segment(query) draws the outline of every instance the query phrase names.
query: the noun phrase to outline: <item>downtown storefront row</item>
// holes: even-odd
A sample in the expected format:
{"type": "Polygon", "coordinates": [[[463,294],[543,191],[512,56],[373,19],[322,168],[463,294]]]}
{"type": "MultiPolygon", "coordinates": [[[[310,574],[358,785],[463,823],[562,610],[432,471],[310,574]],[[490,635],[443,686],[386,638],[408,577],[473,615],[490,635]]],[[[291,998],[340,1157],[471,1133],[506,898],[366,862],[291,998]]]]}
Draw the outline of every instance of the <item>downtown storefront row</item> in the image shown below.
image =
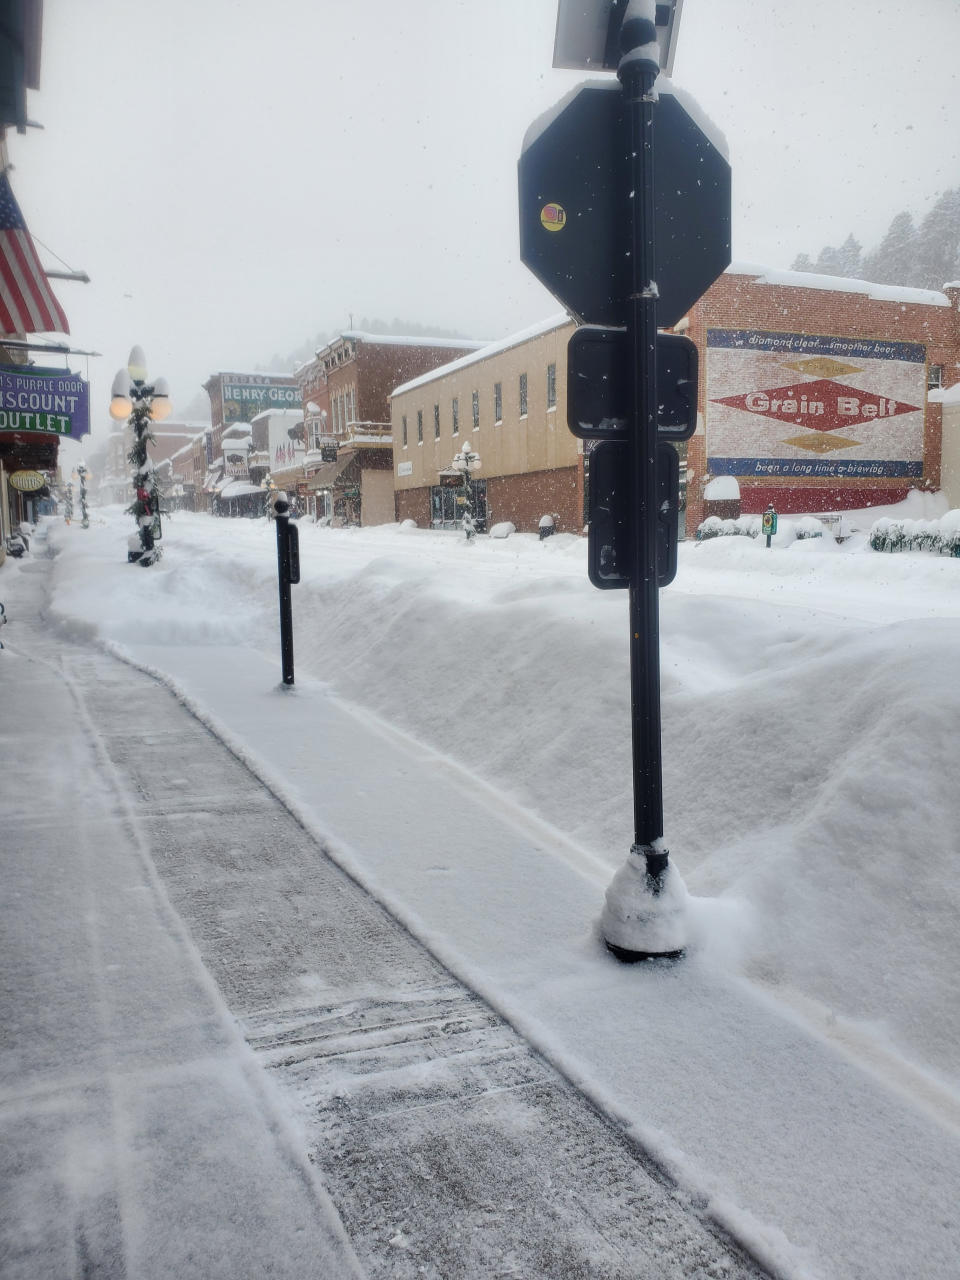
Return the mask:
{"type": "MultiPolygon", "coordinates": [[[[674,328],[696,343],[699,362],[697,432],[681,451],[681,495],[687,536],[692,536],[708,511],[708,492],[720,478],[737,514],[760,513],[770,504],[784,514],[834,512],[899,502],[912,489],[935,491],[941,487],[943,449],[952,457],[952,435],[944,445],[942,399],[960,379],[960,285],[946,285],[943,291],[918,290],[734,264],[674,328]]],[[[412,519],[422,526],[449,527],[448,510],[439,496],[450,481],[451,461],[466,438],[479,456],[488,518],[534,532],[545,515],[559,528],[579,532],[589,518],[585,498],[590,452],[568,432],[566,417],[566,347],[575,323],[561,315],[451,363],[395,389],[391,408],[397,519],[412,519]]],[[[960,493],[947,493],[951,505],[960,505],[960,493]]]]}

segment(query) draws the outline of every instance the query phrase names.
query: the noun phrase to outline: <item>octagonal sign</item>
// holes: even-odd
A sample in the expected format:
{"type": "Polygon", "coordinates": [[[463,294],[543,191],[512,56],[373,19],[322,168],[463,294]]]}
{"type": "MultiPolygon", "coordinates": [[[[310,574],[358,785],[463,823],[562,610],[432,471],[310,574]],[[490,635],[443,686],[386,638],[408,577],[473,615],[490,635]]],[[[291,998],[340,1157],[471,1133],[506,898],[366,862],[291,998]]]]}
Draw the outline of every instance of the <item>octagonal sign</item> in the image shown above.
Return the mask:
{"type": "MultiPolygon", "coordinates": [[[[520,256],[529,269],[580,322],[610,326],[625,325],[629,308],[631,191],[628,146],[620,85],[602,80],[581,85],[535,122],[525,136],[519,164],[520,256]]],[[[654,108],[655,276],[659,294],[657,317],[660,326],[674,325],[730,263],[731,183],[729,164],[709,125],[684,105],[675,93],[662,91],[654,108]]]]}

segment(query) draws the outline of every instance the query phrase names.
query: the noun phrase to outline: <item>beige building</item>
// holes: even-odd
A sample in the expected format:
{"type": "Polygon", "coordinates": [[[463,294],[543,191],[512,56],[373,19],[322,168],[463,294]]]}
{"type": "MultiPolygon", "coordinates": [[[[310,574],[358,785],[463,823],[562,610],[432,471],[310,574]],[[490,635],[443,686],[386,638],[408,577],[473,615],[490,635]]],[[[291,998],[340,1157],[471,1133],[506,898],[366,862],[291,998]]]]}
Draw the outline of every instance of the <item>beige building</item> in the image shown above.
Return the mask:
{"type": "Polygon", "coordinates": [[[960,382],[946,391],[930,392],[929,400],[939,400],[942,406],[942,447],[941,488],[946,496],[951,508],[960,508],[960,382]]]}
{"type": "Polygon", "coordinates": [[[390,399],[397,519],[413,519],[422,527],[455,527],[462,511],[460,478],[451,463],[467,444],[481,459],[474,474],[473,510],[481,529],[508,520],[521,530],[535,531],[542,516],[553,515],[559,530],[580,531],[583,524],[583,461],[580,445],[566,425],[566,348],[575,324],[563,313],[398,386],[390,399]]]}

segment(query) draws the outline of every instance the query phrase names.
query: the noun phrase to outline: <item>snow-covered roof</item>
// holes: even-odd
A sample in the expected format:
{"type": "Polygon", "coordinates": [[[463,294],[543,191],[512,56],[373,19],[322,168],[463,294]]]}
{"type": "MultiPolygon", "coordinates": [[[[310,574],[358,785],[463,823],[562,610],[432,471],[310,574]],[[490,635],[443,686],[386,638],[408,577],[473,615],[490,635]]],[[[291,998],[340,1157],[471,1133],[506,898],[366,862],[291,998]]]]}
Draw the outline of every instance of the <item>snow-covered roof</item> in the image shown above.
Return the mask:
{"type": "Polygon", "coordinates": [[[478,350],[411,380],[395,388],[391,394],[395,396],[431,382],[442,377],[574,322],[566,312],[561,312],[534,324],[523,330],[514,333],[500,340],[487,344],[478,350]]]}
{"type": "Polygon", "coordinates": [[[267,409],[262,411],[251,420],[251,424],[273,418],[294,418],[299,421],[303,419],[303,410],[294,408],[281,408],[279,409],[267,409]]]}
{"type": "Polygon", "coordinates": [[[198,436],[192,436],[186,445],[182,446],[172,454],[172,458],[177,458],[192,452],[198,436]]]}
{"type": "Polygon", "coordinates": [[[875,283],[857,279],[805,272],[771,268],[756,264],[733,261],[724,274],[752,276],[758,282],[773,285],[863,294],[875,300],[948,307],[952,304],[945,294],[939,291],[875,283]]]}
{"type": "Polygon", "coordinates": [[[220,497],[224,499],[234,498],[262,492],[258,486],[245,481],[232,481],[224,486],[220,491],[220,497]]]}
{"type": "Polygon", "coordinates": [[[709,480],[704,489],[704,499],[712,501],[733,500],[739,499],[741,495],[738,480],[733,476],[719,476],[709,480]]]}
{"type": "Polygon", "coordinates": [[[383,335],[354,330],[346,330],[328,345],[331,346],[341,339],[349,339],[364,342],[386,345],[409,346],[425,346],[450,349],[477,348],[484,346],[488,343],[488,339],[479,340],[473,339],[445,338],[426,336],[383,335]]]}
{"type": "Polygon", "coordinates": [[[228,380],[239,377],[244,378],[252,377],[262,379],[266,381],[292,380],[293,374],[289,372],[251,370],[235,371],[219,371],[211,376],[211,378],[222,378],[228,380]]]}

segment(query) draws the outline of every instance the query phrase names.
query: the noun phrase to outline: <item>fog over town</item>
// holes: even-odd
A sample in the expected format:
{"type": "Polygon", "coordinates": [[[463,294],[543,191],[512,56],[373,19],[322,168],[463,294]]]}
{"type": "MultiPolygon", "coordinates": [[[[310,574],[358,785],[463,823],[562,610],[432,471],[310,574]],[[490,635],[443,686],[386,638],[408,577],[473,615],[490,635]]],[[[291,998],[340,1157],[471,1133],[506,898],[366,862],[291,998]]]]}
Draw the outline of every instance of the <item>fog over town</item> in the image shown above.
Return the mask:
{"type": "Polygon", "coordinates": [[[960,1254],[960,790],[957,786],[960,614],[960,0],[558,0],[501,0],[14,0],[0,16],[0,1280],[957,1280],[960,1254]],[[553,70],[555,25],[566,66],[617,65],[616,75],[553,70]]]}
{"type": "MultiPolygon", "coordinates": [[[[59,285],[76,346],[104,353],[89,363],[93,431],[104,430],[110,380],[134,341],[144,345],[152,369],[167,374],[176,410],[194,400],[205,377],[219,368],[254,368],[361,320],[398,318],[478,338],[498,338],[554,312],[556,304],[520,265],[517,242],[516,163],[527,124],[583,77],[551,69],[557,0],[407,0],[323,0],[277,0],[268,10],[252,0],[83,0],[46,0],[41,88],[31,96],[31,114],[44,128],[10,140],[15,189],[33,235],[92,282],[59,285]]],[[[901,209],[921,219],[941,191],[958,184],[960,146],[952,115],[958,98],[959,7],[954,0],[813,0],[809,3],[685,0],[674,74],[727,136],[734,176],[733,258],[779,268],[853,234],[870,249],[901,209]]]]}

